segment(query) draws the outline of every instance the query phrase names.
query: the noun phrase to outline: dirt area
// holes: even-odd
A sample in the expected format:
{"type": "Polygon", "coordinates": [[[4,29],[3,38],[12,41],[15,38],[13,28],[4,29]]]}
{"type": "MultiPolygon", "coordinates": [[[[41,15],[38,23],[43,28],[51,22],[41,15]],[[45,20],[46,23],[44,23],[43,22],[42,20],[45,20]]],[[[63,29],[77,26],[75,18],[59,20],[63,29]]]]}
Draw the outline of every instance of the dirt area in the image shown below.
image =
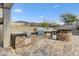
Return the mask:
{"type": "Polygon", "coordinates": [[[72,49],[73,49],[74,56],[79,56],[79,35],[73,35],[73,40],[72,45],[73,45],[72,49]]]}
{"type": "Polygon", "coordinates": [[[73,47],[75,48],[79,48],[79,35],[73,35],[73,47]]]}
{"type": "Polygon", "coordinates": [[[12,50],[14,49],[7,47],[9,48],[0,48],[0,55],[3,56],[13,56],[11,55],[18,56],[79,56],[79,36],[77,35],[73,35],[73,39],[71,44],[71,42],[66,42],[55,40],[50,39],[46,39],[38,37],[37,41],[33,42],[35,43],[30,43],[32,42],[31,39],[32,38],[28,38],[22,37],[24,38],[20,37],[22,38],[18,37],[17,39],[17,43],[16,41],[17,46],[15,50],[12,50]]]}

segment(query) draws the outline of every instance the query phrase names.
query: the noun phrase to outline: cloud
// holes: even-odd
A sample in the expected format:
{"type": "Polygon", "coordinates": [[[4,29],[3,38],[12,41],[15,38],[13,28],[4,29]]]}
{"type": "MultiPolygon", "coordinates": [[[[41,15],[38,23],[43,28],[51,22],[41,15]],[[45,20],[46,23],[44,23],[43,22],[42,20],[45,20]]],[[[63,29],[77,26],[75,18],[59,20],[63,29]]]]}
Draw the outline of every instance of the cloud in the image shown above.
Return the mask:
{"type": "Polygon", "coordinates": [[[65,23],[63,22],[58,22],[58,24],[63,25],[65,23]]]}
{"type": "Polygon", "coordinates": [[[55,23],[62,25],[65,23],[60,21],[61,20],[56,20],[55,23]]]}
{"type": "Polygon", "coordinates": [[[14,16],[13,18],[12,16],[12,21],[14,21],[18,20],[18,18],[14,16]]]}
{"type": "Polygon", "coordinates": [[[75,15],[77,16],[76,19],[79,20],[79,15],[75,15]]]}
{"type": "Polygon", "coordinates": [[[40,18],[46,17],[44,16],[40,16],[40,18]]]}
{"type": "Polygon", "coordinates": [[[15,9],[14,12],[19,13],[23,12],[23,10],[21,9],[15,9]]]}
{"type": "Polygon", "coordinates": [[[54,8],[56,8],[60,7],[60,5],[55,5],[54,8]]]}

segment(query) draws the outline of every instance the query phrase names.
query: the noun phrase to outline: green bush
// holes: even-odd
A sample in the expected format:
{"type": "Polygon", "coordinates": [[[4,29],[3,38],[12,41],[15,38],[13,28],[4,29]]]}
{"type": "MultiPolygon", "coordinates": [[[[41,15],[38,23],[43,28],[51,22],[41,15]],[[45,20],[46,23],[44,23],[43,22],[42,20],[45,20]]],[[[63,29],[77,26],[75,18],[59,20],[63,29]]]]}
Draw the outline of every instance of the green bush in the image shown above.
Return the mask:
{"type": "Polygon", "coordinates": [[[43,27],[48,27],[48,23],[46,22],[42,22],[41,25],[43,27]]]}

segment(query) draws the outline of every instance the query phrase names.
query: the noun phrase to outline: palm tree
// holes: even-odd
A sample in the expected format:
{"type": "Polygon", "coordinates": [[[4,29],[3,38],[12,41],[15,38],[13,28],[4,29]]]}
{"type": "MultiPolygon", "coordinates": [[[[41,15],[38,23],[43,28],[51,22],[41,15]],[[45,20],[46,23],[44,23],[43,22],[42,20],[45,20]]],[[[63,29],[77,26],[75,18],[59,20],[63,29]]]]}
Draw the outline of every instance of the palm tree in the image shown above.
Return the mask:
{"type": "Polygon", "coordinates": [[[77,21],[77,17],[76,16],[72,14],[66,13],[67,14],[63,14],[60,16],[62,21],[66,24],[72,24],[77,21]]]}

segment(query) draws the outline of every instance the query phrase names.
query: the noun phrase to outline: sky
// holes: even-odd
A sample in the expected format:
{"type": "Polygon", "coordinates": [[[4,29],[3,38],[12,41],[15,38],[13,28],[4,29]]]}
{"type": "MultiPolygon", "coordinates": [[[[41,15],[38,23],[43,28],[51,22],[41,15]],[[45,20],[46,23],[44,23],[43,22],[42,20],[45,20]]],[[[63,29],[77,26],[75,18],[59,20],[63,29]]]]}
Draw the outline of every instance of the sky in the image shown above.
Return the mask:
{"type": "Polygon", "coordinates": [[[21,21],[34,22],[41,22],[46,21],[50,23],[55,22],[61,24],[63,24],[63,21],[62,23],[60,19],[60,15],[61,15],[65,13],[69,13],[74,14],[78,16],[79,16],[79,4],[75,3],[17,3],[15,4],[14,4],[11,10],[11,17],[12,21],[21,21]]]}

